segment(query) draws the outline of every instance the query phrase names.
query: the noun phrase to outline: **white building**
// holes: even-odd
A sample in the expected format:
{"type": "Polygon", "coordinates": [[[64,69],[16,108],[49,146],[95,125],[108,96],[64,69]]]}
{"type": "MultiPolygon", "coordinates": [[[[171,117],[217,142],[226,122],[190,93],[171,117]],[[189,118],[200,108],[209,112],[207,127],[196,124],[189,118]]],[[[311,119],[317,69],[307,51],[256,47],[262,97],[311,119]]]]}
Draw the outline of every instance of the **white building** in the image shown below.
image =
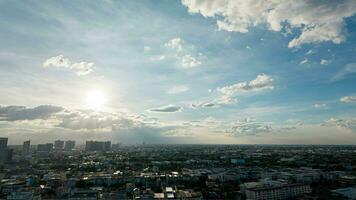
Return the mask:
{"type": "Polygon", "coordinates": [[[252,200],[279,200],[290,199],[308,193],[312,192],[311,191],[310,185],[302,184],[286,184],[278,186],[273,186],[257,187],[246,189],[246,198],[252,200]]]}

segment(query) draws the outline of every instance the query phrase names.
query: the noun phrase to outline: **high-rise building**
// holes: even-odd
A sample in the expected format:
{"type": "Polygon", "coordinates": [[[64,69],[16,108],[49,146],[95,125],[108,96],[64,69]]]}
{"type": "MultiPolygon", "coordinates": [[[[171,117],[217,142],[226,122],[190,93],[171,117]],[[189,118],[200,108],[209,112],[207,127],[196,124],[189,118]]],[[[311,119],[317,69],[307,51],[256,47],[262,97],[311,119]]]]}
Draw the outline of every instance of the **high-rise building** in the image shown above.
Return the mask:
{"type": "Polygon", "coordinates": [[[6,156],[6,162],[11,162],[12,160],[14,149],[7,149],[6,156]]]}
{"type": "Polygon", "coordinates": [[[30,155],[30,140],[26,141],[23,143],[22,155],[24,156],[26,156],[30,155]]]}
{"type": "Polygon", "coordinates": [[[0,164],[2,164],[6,162],[7,158],[7,140],[9,139],[5,138],[0,138],[0,164]]]}
{"type": "Polygon", "coordinates": [[[104,144],[104,151],[111,151],[111,141],[105,141],[104,144]]]}
{"type": "Polygon", "coordinates": [[[8,138],[0,138],[0,164],[2,164],[6,162],[7,160],[7,148],[8,138]]]}
{"type": "Polygon", "coordinates": [[[111,149],[111,141],[96,141],[92,140],[90,141],[86,141],[86,145],[85,150],[88,151],[110,151],[111,149]]]}
{"type": "Polygon", "coordinates": [[[42,152],[49,152],[53,150],[53,143],[49,143],[45,144],[38,144],[37,149],[37,151],[42,152]]]}
{"type": "Polygon", "coordinates": [[[64,141],[60,140],[55,140],[54,145],[54,149],[57,150],[63,150],[64,148],[64,141]]]}
{"type": "Polygon", "coordinates": [[[67,151],[70,151],[74,149],[75,147],[75,141],[71,140],[67,140],[69,141],[65,141],[65,145],[64,149],[67,151]]]}

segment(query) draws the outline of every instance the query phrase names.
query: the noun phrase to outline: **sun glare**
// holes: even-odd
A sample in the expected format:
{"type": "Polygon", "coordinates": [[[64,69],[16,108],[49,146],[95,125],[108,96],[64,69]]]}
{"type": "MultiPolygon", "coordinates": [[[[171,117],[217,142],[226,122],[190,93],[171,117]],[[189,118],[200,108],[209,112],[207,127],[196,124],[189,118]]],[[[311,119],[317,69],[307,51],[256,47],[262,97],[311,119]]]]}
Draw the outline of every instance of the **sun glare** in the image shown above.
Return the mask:
{"type": "Polygon", "coordinates": [[[102,109],[102,108],[107,101],[106,97],[105,96],[102,92],[98,91],[90,91],[87,96],[86,101],[86,106],[90,109],[97,110],[102,109]]]}

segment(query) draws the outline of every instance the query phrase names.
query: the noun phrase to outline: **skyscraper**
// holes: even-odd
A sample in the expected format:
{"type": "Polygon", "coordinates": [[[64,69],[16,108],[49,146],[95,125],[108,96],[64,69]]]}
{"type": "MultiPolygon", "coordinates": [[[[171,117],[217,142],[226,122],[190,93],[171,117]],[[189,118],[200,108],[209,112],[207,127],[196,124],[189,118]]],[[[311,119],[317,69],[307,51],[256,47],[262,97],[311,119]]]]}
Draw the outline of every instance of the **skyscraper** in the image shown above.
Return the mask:
{"type": "Polygon", "coordinates": [[[7,148],[8,138],[0,138],[0,164],[2,164],[6,162],[7,158],[7,148]]]}
{"type": "Polygon", "coordinates": [[[90,140],[92,141],[86,141],[86,145],[85,150],[88,151],[110,151],[111,149],[111,141],[96,141],[90,140]]]}
{"type": "Polygon", "coordinates": [[[26,140],[23,144],[23,148],[22,153],[23,156],[28,156],[30,153],[30,140],[28,140],[27,142],[26,140]]]}
{"type": "Polygon", "coordinates": [[[63,150],[64,148],[64,141],[60,140],[55,140],[54,145],[54,149],[57,150],[63,150]]]}
{"type": "Polygon", "coordinates": [[[46,144],[38,144],[37,149],[38,152],[51,152],[53,149],[53,143],[48,143],[46,144]]]}
{"type": "Polygon", "coordinates": [[[71,140],[67,140],[69,141],[65,141],[65,145],[64,149],[67,151],[70,151],[74,149],[75,145],[75,141],[71,140]]]}
{"type": "Polygon", "coordinates": [[[111,141],[105,141],[104,144],[104,151],[111,151],[111,141]]]}

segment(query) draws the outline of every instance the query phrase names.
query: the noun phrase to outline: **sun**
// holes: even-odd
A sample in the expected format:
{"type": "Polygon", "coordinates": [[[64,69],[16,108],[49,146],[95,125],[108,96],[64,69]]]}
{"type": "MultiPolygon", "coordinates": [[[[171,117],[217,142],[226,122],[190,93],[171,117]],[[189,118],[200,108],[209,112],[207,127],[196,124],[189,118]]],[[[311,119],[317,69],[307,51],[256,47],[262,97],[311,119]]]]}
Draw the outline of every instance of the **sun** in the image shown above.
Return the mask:
{"type": "Polygon", "coordinates": [[[86,100],[86,105],[89,109],[96,110],[100,110],[104,106],[107,101],[107,99],[105,95],[100,91],[95,90],[88,92],[86,100]]]}

